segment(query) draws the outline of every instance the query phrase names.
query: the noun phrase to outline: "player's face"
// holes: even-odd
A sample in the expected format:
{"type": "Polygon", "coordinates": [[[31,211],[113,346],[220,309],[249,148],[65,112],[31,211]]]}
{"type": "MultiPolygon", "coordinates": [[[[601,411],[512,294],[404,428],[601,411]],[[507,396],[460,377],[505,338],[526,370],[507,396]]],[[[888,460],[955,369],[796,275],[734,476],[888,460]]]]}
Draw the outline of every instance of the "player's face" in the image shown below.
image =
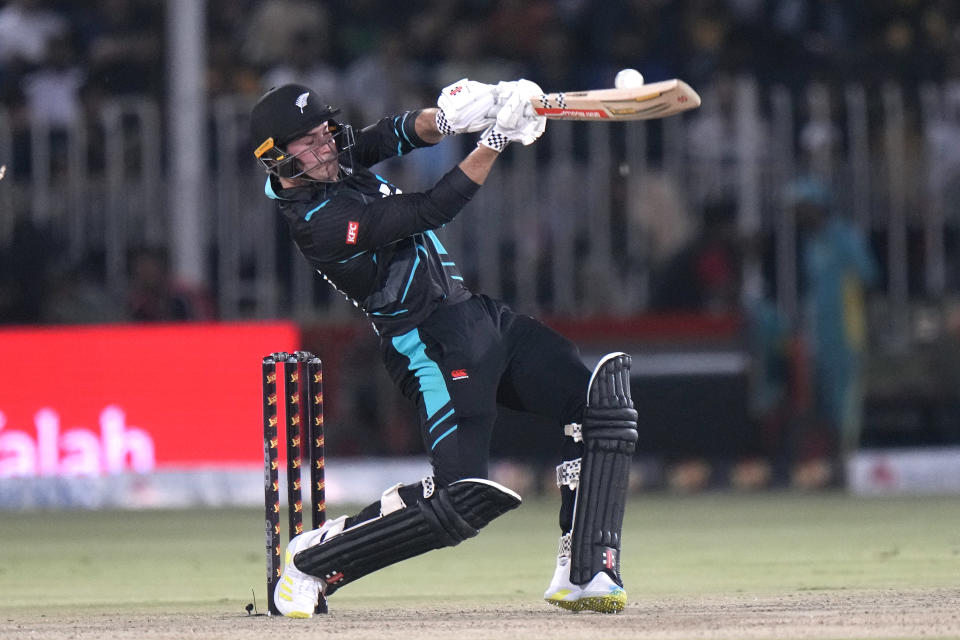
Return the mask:
{"type": "Polygon", "coordinates": [[[339,164],[337,147],[332,135],[328,130],[328,123],[324,122],[306,134],[289,143],[286,148],[287,153],[295,158],[300,170],[304,172],[306,176],[318,181],[335,181],[339,173],[339,164]]]}

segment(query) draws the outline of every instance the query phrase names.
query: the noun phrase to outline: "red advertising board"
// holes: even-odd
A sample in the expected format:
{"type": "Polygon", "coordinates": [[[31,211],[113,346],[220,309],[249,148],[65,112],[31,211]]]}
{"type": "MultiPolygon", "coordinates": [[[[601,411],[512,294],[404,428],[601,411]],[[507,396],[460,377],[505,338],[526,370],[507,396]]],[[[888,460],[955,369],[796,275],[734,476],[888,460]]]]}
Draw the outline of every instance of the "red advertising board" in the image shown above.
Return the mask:
{"type": "Polygon", "coordinates": [[[263,356],[273,351],[291,351],[299,347],[299,331],[292,323],[239,323],[229,324],[130,325],[0,330],[0,478],[19,476],[92,475],[121,472],[219,466],[258,466],[262,464],[260,363],[263,356]]]}

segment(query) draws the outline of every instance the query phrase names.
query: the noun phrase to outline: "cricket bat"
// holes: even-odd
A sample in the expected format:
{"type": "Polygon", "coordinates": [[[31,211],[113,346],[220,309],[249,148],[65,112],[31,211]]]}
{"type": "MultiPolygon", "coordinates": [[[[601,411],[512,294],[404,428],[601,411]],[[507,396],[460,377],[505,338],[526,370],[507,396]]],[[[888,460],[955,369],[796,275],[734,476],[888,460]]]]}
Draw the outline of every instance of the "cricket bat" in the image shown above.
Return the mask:
{"type": "Polygon", "coordinates": [[[702,102],[698,93],[682,80],[673,79],[627,88],[615,88],[568,92],[549,93],[530,97],[530,101],[536,113],[550,119],[592,121],[619,121],[657,119],[673,115],[699,107],[702,102]]]}

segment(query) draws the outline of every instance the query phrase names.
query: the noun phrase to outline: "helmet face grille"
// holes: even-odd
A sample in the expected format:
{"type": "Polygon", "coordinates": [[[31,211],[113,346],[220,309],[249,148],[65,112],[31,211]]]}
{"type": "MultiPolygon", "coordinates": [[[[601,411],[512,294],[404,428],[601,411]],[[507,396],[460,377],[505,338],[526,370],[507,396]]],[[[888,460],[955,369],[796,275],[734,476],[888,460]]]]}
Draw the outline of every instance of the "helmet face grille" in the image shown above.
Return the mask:
{"type": "Polygon", "coordinates": [[[354,136],[352,127],[331,121],[328,127],[337,150],[337,173],[325,180],[308,175],[299,160],[312,154],[319,160],[316,154],[318,149],[329,143],[330,138],[300,151],[295,155],[291,155],[282,147],[275,144],[272,138],[267,139],[254,153],[267,173],[287,179],[300,179],[316,182],[338,182],[353,173],[353,156],[354,136]]]}
{"type": "Polygon", "coordinates": [[[261,157],[270,146],[281,147],[326,121],[330,121],[341,111],[331,106],[307,86],[296,84],[289,84],[269,90],[254,106],[251,115],[251,133],[253,142],[257,147],[257,158],[261,157]],[[274,139],[272,145],[267,145],[270,138],[274,139]]]}

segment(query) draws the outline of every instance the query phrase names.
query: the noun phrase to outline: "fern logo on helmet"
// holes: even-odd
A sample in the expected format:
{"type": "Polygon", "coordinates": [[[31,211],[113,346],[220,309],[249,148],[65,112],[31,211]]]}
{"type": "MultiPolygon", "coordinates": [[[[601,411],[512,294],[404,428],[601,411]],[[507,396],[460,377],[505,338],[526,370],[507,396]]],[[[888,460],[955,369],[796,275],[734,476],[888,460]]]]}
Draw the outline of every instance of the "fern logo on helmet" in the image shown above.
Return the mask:
{"type": "Polygon", "coordinates": [[[304,92],[295,100],[295,105],[300,108],[302,114],[304,113],[304,109],[307,105],[308,100],[309,96],[309,92],[304,92]]]}

